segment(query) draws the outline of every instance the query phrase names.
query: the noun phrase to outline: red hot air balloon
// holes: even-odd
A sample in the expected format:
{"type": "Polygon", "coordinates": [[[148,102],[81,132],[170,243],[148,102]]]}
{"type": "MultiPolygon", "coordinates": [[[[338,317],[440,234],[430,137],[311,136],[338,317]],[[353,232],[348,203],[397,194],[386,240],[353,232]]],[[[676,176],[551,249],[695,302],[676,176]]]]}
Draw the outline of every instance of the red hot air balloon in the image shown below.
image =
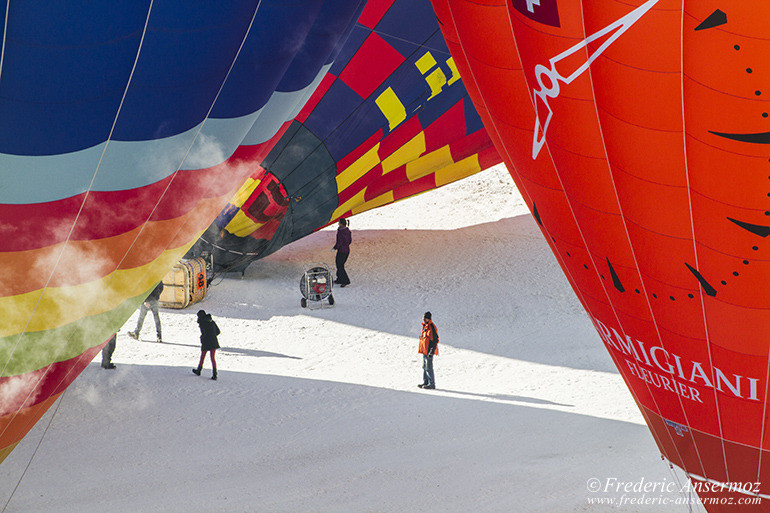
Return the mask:
{"type": "MultiPolygon", "coordinates": [[[[770,411],[767,407],[770,335],[770,248],[767,238],[770,233],[770,68],[764,65],[770,47],[769,4],[760,1],[680,2],[658,0],[618,2],[602,0],[433,0],[442,30],[475,105],[553,251],[629,387],[663,455],[697,482],[719,483],[701,496],[736,504],[743,498],[770,500],[770,411]],[[737,490],[738,483],[760,483],[737,490]]],[[[755,511],[745,504],[729,511],[755,511]]],[[[721,511],[719,504],[706,504],[709,511],[721,511]]]]}

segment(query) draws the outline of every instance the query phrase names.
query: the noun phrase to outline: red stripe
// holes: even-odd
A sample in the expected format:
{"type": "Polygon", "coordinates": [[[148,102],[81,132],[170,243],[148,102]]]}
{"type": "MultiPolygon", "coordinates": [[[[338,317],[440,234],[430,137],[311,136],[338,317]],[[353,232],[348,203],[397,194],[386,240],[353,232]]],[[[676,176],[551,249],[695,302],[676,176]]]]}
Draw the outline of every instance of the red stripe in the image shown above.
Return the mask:
{"type": "Polygon", "coordinates": [[[18,376],[0,377],[0,389],[8,391],[13,390],[20,390],[17,397],[4,396],[0,406],[0,417],[13,413],[23,408],[27,408],[43,402],[52,396],[62,393],[87,366],[106,343],[106,342],[87,350],[79,356],[62,362],[55,362],[48,367],[18,376]],[[20,379],[31,386],[18,385],[20,379]],[[35,390],[30,394],[31,387],[35,390]]]}
{"type": "Polygon", "coordinates": [[[368,98],[405,60],[402,55],[377,34],[372,32],[353,56],[344,70],[340,73],[339,78],[362,98],[368,98]]]}
{"type": "Polygon", "coordinates": [[[394,201],[406,198],[422,192],[436,188],[435,178],[435,174],[430,174],[397,188],[394,192],[394,201]]]}
{"type": "Polygon", "coordinates": [[[394,152],[399,149],[420,133],[423,129],[418,116],[413,116],[400,125],[392,132],[383,138],[378,153],[381,159],[385,159],[394,152]]]}
{"type": "Polygon", "coordinates": [[[166,221],[147,223],[143,227],[114,237],[84,241],[76,241],[66,245],[60,245],[20,252],[0,252],[0,269],[13,279],[5,280],[0,288],[0,296],[11,296],[38,290],[45,287],[64,287],[76,285],[99,279],[119,269],[133,269],[154,261],[167,249],[178,248],[194,240],[201,229],[198,224],[213,221],[230,195],[218,198],[203,200],[194,211],[176,219],[166,221]]]}
{"type": "Polygon", "coordinates": [[[359,18],[358,22],[363,25],[373,30],[379,22],[395,1],[396,0],[373,0],[368,2],[365,8],[359,18]]]}
{"type": "Polygon", "coordinates": [[[483,170],[499,164],[503,161],[502,158],[492,143],[488,147],[478,153],[479,164],[481,169],[483,170]]]}
{"type": "Polygon", "coordinates": [[[338,192],[338,205],[342,205],[366,187],[368,184],[382,175],[382,165],[378,163],[377,165],[366,173],[360,178],[343,190],[338,192]]]}
{"type": "Polygon", "coordinates": [[[450,152],[454,161],[458,162],[491,146],[492,143],[485,129],[481,129],[475,132],[457,140],[453,141],[449,144],[450,152]]]}
{"type": "Polygon", "coordinates": [[[466,137],[466,130],[464,108],[462,102],[458,102],[443,114],[434,122],[424,129],[426,149],[426,154],[445,146],[450,142],[466,137]]]}
{"type": "MultiPolygon", "coordinates": [[[[81,241],[112,237],[135,229],[148,221],[154,221],[174,219],[192,211],[201,199],[219,197],[241,185],[287,128],[287,121],[270,141],[259,145],[239,147],[230,159],[219,165],[207,169],[191,170],[180,170],[173,179],[168,177],[156,183],[130,190],[102,192],[92,191],[89,195],[70,239],[81,241]],[[152,207],[158,203],[153,213],[152,207]]],[[[65,240],[86,195],[82,194],[53,202],[19,205],[0,204],[0,252],[31,250],[53,245],[65,240]]]]}
{"type": "Polygon", "coordinates": [[[369,201],[389,191],[393,191],[398,187],[409,182],[406,171],[406,165],[402,165],[386,174],[380,178],[373,181],[367,188],[364,200],[369,201]]]}
{"type": "Polygon", "coordinates": [[[298,115],[295,119],[300,123],[304,123],[309,115],[315,108],[320,101],[337,78],[336,76],[330,73],[327,73],[298,115]]]}
{"type": "Polygon", "coordinates": [[[352,165],[357,160],[373,148],[380,140],[382,136],[382,130],[378,130],[357,147],[338,161],[337,164],[337,173],[338,175],[352,165]]]}

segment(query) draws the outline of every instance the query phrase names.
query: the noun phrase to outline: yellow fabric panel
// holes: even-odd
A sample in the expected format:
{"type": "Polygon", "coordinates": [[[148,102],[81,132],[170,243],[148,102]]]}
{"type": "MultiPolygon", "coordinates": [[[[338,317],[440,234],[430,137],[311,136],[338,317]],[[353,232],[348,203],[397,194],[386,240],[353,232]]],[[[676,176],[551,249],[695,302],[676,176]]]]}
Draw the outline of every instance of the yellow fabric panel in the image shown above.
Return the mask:
{"type": "Polygon", "coordinates": [[[379,146],[379,142],[377,144],[336,176],[338,191],[342,191],[359,179],[379,163],[380,159],[378,154],[379,146]]]}
{"type": "Polygon", "coordinates": [[[3,313],[3,321],[0,325],[0,338],[24,332],[42,331],[62,326],[84,317],[99,314],[112,310],[124,302],[126,297],[130,297],[141,291],[151,289],[155,284],[161,269],[169,269],[186,253],[189,247],[202,235],[201,231],[190,243],[182,247],[164,251],[157,259],[143,266],[131,269],[116,271],[95,281],[67,287],[44,289],[18,295],[0,298],[0,309],[3,313]]]}
{"type": "Polygon", "coordinates": [[[407,163],[406,168],[406,175],[409,180],[413,181],[429,174],[436,172],[441,169],[454,163],[449,146],[444,146],[411,162],[407,163]]]}
{"type": "Polygon", "coordinates": [[[480,165],[478,159],[478,155],[473,155],[456,163],[439,170],[435,174],[436,187],[440,187],[447,184],[469,176],[481,171],[480,165]]]}
{"type": "Polygon", "coordinates": [[[406,119],[406,110],[402,103],[391,88],[389,87],[374,100],[381,111],[388,121],[390,130],[394,129],[406,119]]]}
{"type": "Polygon", "coordinates": [[[226,226],[225,229],[232,234],[239,237],[245,237],[257,230],[264,224],[260,223],[256,223],[251,219],[240,209],[226,226]]]}
{"type": "Polygon", "coordinates": [[[382,160],[383,175],[401,166],[417,159],[426,151],[425,134],[421,132],[387,157],[382,160]]]}
{"type": "Polygon", "coordinates": [[[352,213],[356,214],[375,208],[394,202],[394,198],[393,191],[389,191],[385,193],[352,209],[352,213]]]}
{"type": "Polygon", "coordinates": [[[448,65],[452,72],[451,78],[450,78],[447,85],[452,85],[461,78],[459,71],[453,58],[449,58],[447,61],[447,65],[448,65]]]}
{"type": "Polygon", "coordinates": [[[415,62],[416,67],[417,67],[421,74],[425,75],[430,69],[436,66],[437,62],[430,52],[428,52],[415,62]]]}
{"type": "Polygon", "coordinates": [[[261,183],[261,180],[255,180],[250,177],[246,181],[238,190],[233,197],[229,202],[231,204],[238,207],[241,207],[251,195],[259,184],[261,183]]]}
{"type": "Polygon", "coordinates": [[[351,211],[359,205],[364,203],[365,193],[365,189],[358,193],[336,209],[332,215],[331,219],[335,219],[339,217],[346,212],[351,211]]]}
{"type": "Polygon", "coordinates": [[[431,96],[427,99],[429,100],[439,94],[442,90],[443,86],[447,84],[447,80],[445,75],[441,69],[438,68],[428,75],[425,79],[431,90],[431,96]]]}

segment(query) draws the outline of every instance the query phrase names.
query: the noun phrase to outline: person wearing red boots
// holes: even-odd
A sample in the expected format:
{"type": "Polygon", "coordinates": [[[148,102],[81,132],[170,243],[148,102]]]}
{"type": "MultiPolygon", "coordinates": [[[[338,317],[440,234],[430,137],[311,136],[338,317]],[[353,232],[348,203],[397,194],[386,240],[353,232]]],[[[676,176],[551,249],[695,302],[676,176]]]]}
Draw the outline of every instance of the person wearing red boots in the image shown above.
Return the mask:
{"type": "Polygon", "coordinates": [[[199,310],[197,314],[199,327],[200,328],[201,354],[198,367],[191,371],[200,377],[206,354],[209,353],[213,369],[212,380],[217,380],[217,369],[215,356],[216,350],[220,347],[218,341],[218,337],[220,330],[210,314],[207,313],[203,310],[199,310]]]}

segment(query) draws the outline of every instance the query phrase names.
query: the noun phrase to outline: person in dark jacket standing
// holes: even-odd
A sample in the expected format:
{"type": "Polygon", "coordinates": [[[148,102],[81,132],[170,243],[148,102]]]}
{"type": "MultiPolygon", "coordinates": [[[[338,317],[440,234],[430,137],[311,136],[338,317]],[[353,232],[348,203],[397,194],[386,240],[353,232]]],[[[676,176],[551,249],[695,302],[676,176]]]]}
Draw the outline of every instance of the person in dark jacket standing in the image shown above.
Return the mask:
{"type": "Polygon", "coordinates": [[[139,315],[136,328],[133,332],[128,332],[128,335],[138,341],[143,324],[146,315],[149,309],[153,314],[155,323],[157,338],[157,342],[162,342],[161,323],[159,315],[159,299],[164,287],[161,280],[145,300],[140,307],[139,315]]]}
{"type": "Polygon", "coordinates": [[[219,347],[218,338],[220,331],[212,316],[203,310],[199,310],[197,314],[199,327],[200,328],[201,354],[198,367],[191,371],[200,377],[205,358],[207,351],[209,354],[213,369],[212,380],[217,380],[217,371],[215,355],[216,351],[219,347]]]}
{"type": "Polygon", "coordinates": [[[116,341],[117,333],[114,333],[105,345],[102,350],[102,358],[101,367],[107,369],[114,369],[117,367],[112,363],[111,359],[116,347],[116,341]]]}
{"type": "Polygon", "coordinates": [[[435,389],[435,380],[433,366],[433,356],[438,354],[438,347],[439,338],[435,324],[432,321],[432,315],[429,311],[424,314],[422,325],[422,329],[419,341],[418,352],[423,355],[423,383],[417,386],[424,389],[435,389]]]}
{"type": "Polygon", "coordinates": [[[332,250],[337,250],[336,257],[336,262],[337,274],[334,283],[339,285],[343,288],[350,284],[350,280],[344,266],[349,256],[350,250],[350,245],[352,241],[351,233],[347,225],[346,219],[340,218],[336,238],[336,242],[332,250]]]}

